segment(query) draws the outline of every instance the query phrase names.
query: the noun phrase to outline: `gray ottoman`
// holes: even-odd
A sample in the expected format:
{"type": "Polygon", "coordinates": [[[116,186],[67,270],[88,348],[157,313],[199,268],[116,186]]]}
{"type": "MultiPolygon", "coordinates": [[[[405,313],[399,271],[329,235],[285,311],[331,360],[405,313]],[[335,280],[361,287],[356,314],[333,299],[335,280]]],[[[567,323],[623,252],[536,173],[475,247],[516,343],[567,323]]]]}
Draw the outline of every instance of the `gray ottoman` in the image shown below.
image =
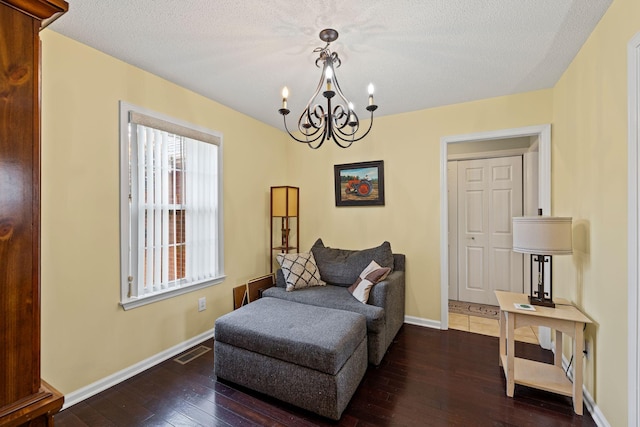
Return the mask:
{"type": "Polygon", "coordinates": [[[274,298],[262,298],[219,318],[215,321],[214,372],[218,377],[233,382],[332,419],[338,420],[352,397],[367,369],[366,321],[364,316],[356,313],[302,304],[274,298]]]}

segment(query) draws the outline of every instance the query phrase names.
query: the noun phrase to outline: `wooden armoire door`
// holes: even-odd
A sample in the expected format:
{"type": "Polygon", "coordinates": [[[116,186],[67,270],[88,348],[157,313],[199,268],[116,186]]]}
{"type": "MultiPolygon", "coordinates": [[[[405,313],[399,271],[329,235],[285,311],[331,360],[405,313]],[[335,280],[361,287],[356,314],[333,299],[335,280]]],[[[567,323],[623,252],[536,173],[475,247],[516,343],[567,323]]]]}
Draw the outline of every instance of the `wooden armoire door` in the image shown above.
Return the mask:
{"type": "Polygon", "coordinates": [[[53,413],[61,408],[63,400],[61,395],[41,380],[40,373],[40,84],[40,45],[39,32],[44,22],[65,12],[69,8],[64,0],[0,0],[0,425],[51,425],[53,413]]]}

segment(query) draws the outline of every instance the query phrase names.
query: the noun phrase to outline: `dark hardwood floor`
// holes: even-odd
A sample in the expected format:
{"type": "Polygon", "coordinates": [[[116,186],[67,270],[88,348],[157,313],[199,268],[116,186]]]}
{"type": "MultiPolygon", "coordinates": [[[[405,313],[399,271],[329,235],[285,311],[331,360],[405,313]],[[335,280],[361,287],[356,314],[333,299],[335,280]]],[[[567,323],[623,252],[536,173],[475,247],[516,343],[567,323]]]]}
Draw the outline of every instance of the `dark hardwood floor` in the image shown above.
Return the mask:
{"type": "MultiPolygon", "coordinates": [[[[213,372],[213,351],[208,352],[185,365],[169,360],[64,411],[55,416],[55,426],[313,426],[317,425],[366,426],[596,426],[585,407],[583,416],[574,415],[570,398],[516,385],[515,398],[506,397],[504,377],[498,363],[498,338],[479,335],[455,330],[443,331],[409,325],[404,325],[379,367],[370,367],[339,422],[333,422],[287,404],[216,378],[213,372]]],[[[516,342],[516,354],[551,363],[553,354],[534,345],[516,342]]],[[[214,342],[210,340],[202,344],[212,347],[214,342]]]]}

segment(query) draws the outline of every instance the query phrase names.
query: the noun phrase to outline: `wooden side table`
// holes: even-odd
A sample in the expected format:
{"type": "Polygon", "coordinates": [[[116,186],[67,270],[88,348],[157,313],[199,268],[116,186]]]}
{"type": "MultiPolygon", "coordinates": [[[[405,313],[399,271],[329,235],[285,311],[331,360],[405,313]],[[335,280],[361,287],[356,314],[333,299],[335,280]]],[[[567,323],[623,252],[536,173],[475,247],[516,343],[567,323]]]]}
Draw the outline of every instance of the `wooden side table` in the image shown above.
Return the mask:
{"type": "Polygon", "coordinates": [[[509,397],[513,397],[515,384],[519,384],[572,397],[575,414],[583,414],[583,395],[582,391],[583,373],[583,349],[584,345],[583,330],[586,323],[591,323],[590,319],[567,301],[556,299],[556,308],[534,306],[535,312],[516,308],[515,304],[529,304],[528,295],[499,291],[495,291],[500,307],[500,324],[499,363],[503,368],[507,384],[506,392],[509,397]],[[544,326],[556,330],[556,349],[554,364],[543,363],[515,357],[514,336],[515,329],[526,326],[544,326]],[[567,378],[562,367],[562,347],[563,333],[573,337],[573,355],[574,374],[573,383],[567,378]]]}

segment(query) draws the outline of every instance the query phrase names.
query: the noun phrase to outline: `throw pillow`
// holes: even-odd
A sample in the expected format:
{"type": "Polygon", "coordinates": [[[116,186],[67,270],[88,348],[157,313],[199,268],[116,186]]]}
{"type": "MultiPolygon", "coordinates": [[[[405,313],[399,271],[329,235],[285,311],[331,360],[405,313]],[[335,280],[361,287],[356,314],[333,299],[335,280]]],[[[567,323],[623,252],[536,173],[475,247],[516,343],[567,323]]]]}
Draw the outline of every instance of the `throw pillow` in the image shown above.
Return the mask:
{"type": "Polygon", "coordinates": [[[359,276],[355,283],[348,288],[349,292],[362,303],[366,304],[368,300],[371,288],[376,284],[385,279],[391,271],[391,269],[387,267],[381,267],[374,261],[372,261],[359,276]]]}
{"type": "Polygon", "coordinates": [[[353,284],[360,274],[368,265],[373,260],[381,266],[390,268],[393,272],[394,264],[393,254],[391,250],[390,243],[386,241],[377,247],[361,250],[348,250],[331,248],[325,246],[320,238],[314,244],[311,249],[318,266],[322,280],[331,284],[347,287],[353,284]]]}
{"type": "Polygon", "coordinates": [[[280,265],[286,284],[286,291],[291,291],[308,287],[317,286],[323,286],[327,284],[321,280],[319,271],[312,253],[295,253],[291,254],[277,254],[277,260],[280,265]]]}

